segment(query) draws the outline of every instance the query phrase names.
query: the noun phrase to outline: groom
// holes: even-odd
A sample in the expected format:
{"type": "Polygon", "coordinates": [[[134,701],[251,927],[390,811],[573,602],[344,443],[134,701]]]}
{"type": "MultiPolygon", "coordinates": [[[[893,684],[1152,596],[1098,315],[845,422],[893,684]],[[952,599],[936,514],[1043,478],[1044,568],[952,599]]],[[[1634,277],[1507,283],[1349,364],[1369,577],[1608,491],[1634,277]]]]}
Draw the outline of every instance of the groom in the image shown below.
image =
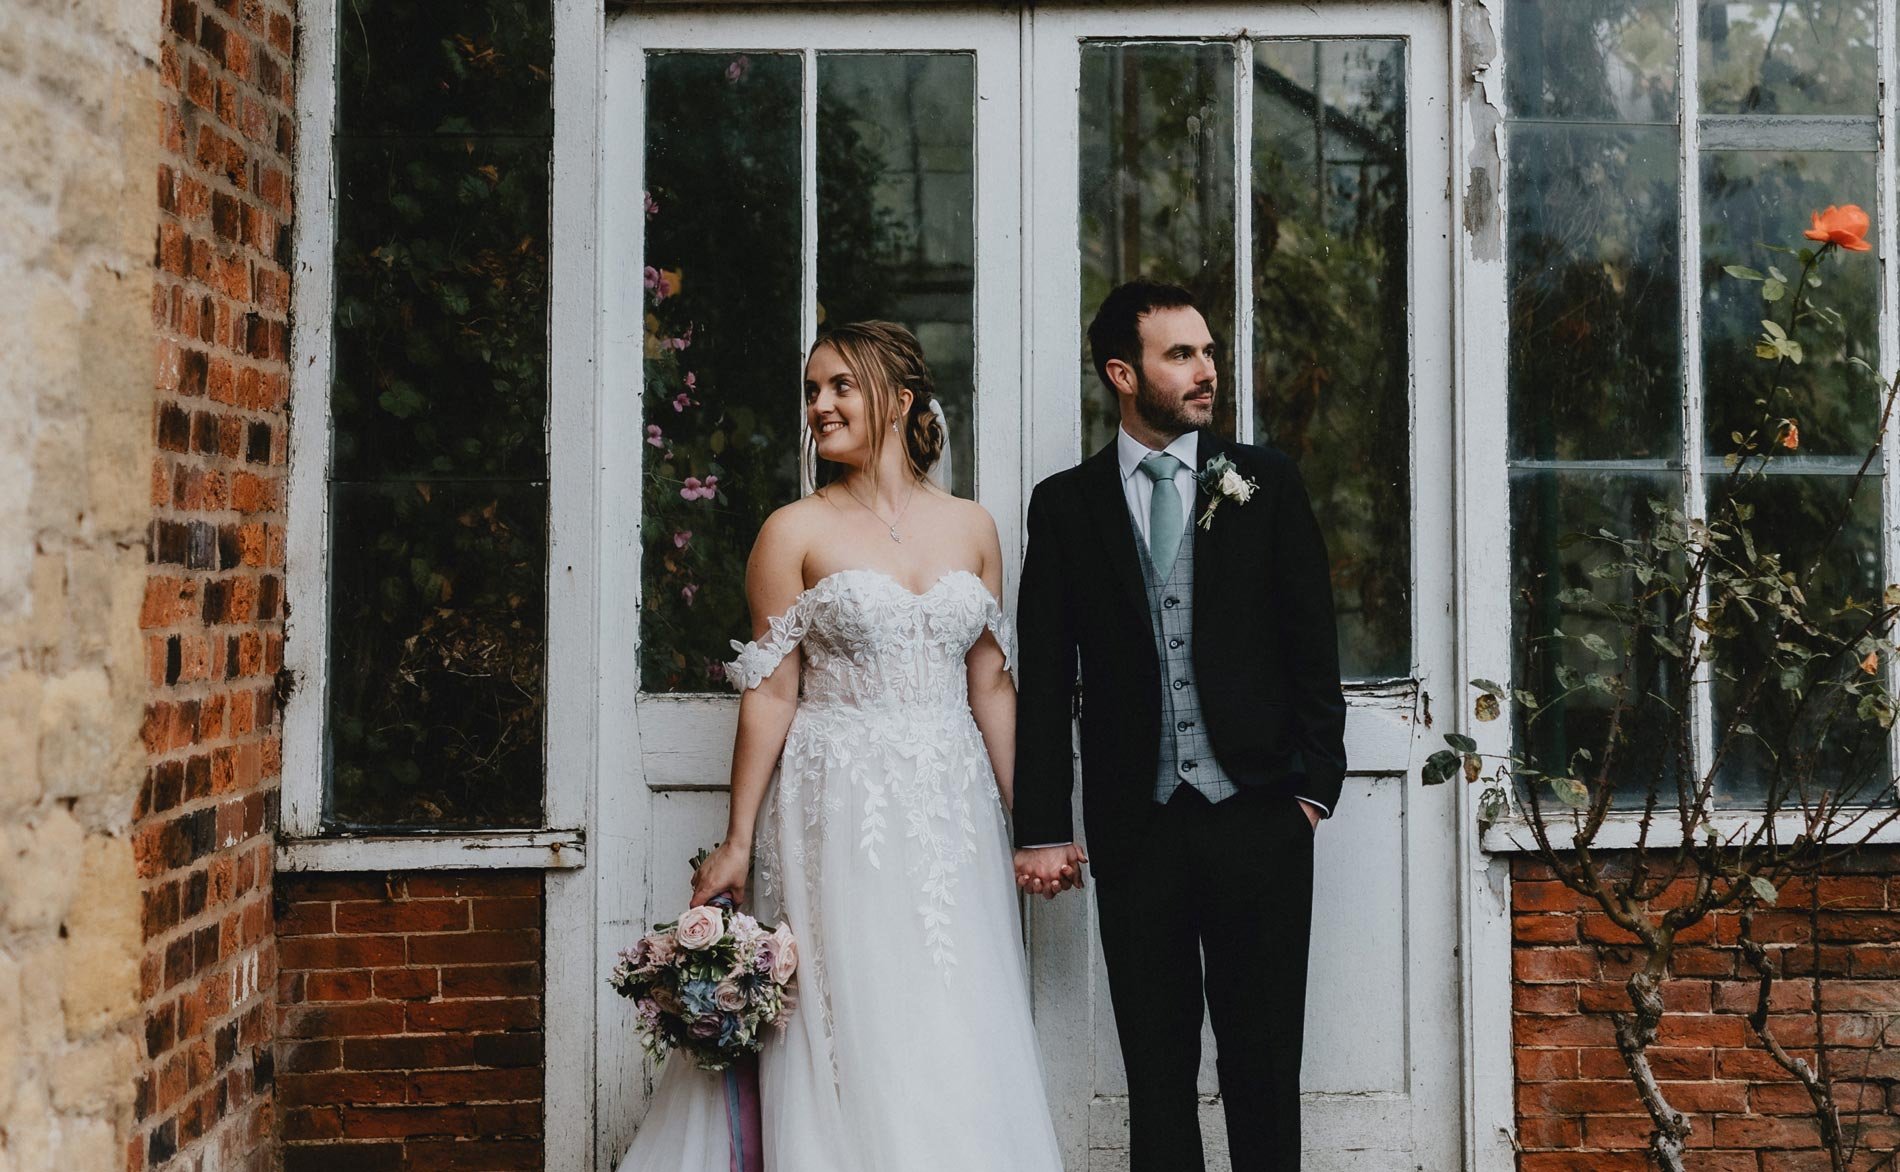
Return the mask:
{"type": "Polygon", "coordinates": [[[1345,768],[1344,721],[1327,553],[1294,462],[1272,449],[1229,442],[1210,432],[1216,384],[1215,343],[1188,290],[1140,279],[1113,290],[1088,329],[1095,369],[1120,406],[1116,440],[1077,467],[1042,480],[1032,495],[1018,607],[1019,687],[1014,809],[1019,883],[1047,895],[1080,882],[1072,815],[1072,718],[1080,720],[1084,829],[1095,879],[1101,938],[1129,1086],[1131,1172],[1203,1169],[1196,1086],[1205,988],[1234,1172],[1295,1172],[1300,1166],[1299,1080],[1316,826],[1338,802],[1345,768]],[[1231,463],[1234,475],[1205,472],[1216,457],[1231,463]]]}

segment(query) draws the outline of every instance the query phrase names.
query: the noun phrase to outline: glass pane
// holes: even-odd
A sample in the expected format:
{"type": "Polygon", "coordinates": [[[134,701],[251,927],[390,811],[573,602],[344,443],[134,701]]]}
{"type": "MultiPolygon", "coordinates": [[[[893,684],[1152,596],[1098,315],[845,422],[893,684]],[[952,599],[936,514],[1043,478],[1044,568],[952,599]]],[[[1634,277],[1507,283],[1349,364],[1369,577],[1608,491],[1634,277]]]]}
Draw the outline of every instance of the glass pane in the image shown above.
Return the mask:
{"type": "Polygon", "coordinates": [[[1684,731],[1675,718],[1686,692],[1676,661],[1658,655],[1645,640],[1626,655],[1618,622],[1601,614],[1604,605],[1630,604],[1638,595],[1634,575],[1595,576],[1597,568],[1620,559],[1618,549],[1593,538],[1601,529],[1637,538],[1653,532],[1652,500],[1680,506],[1682,480],[1672,471],[1517,470],[1511,473],[1511,526],[1513,537],[1513,686],[1530,690],[1544,707],[1516,706],[1518,750],[1546,775],[1570,768],[1589,781],[1603,756],[1614,701],[1607,681],[1621,675],[1631,689],[1632,705],[1620,724],[1625,739],[1616,751],[1617,805],[1640,807],[1653,787],[1667,798],[1675,793],[1672,745],[1684,731]],[[1606,659],[1579,641],[1592,635],[1602,639],[1613,657],[1606,659]],[[1573,758],[1580,749],[1592,755],[1591,761],[1573,758]]]}
{"type": "MultiPolygon", "coordinates": [[[[1760,621],[1733,615],[1740,634],[1721,643],[1716,668],[1717,745],[1738,718],[1760,736],[1729,735],[1717,773],[1717,799],[1725,805],[1762,807],[1773,790],[1787,795],[1782,804],[1794,802],[1804,790],[1812,803],[1823,790],[1858,795],[1863,802],[1881,800],[1873,788],[1889,776],[1885,731],[1875,722],[1858,719],[1855,699],[1832,687],[1784,690],[1776,673],[1761,674],[1775,640],[1789,640],[1819,651],[1823,642],[1777,628],[1765,610],[1760,621]],[[1742,714],[1737,708],[1751,692],[1758,698],[1742,714]],[[1778,781],[1775,758],[1763,745],[1782,750],[1778,781]]],[[[1865,602],[1878,599],[1881,588],[1881,481],[1872,475],[1862,483],[1850,505],[1847,496],[1854,461],[1841,460],[1829,475],[1773,475],[1747,483],[1741,495],[1757,509],[1751,527],[1759,556],[1778,555],[1782,567],[1804,581],[1811,614],[1839,607],[1849,597],[1865,602]],[[1823,548],[1824,540],[1839,527],[1839,535],[1823,548]]],[[[1811,666],[1813,679],[1857,678],[1856,654],[1826,655],[1811,666]]],[[[1864,611],[1844,614],[1828,630],[1833,635],[1850,638],[1869,618],[1864,611]]],[[[1711,500],[1722,492],[1722,477],[1710,477],[1711,500]]]]}
{"type": "Polygon", "coordinates": [[[1677,460],[1680,452],[1681,332],[1679,288],[1678,136],[1672,127],[1609,128],[1511,125],[1510,131],[1510,449],[1512,458],[1588,460],[1646,458],[1677,460]]]}
{"type": "Polygon", "coordinates": [[[922,343],[950,429],[947,485],[961,496],[974,497],[973,398],[974,354],[974,58],[968,54],[826,54],[819,55],[817,145],[820,321],[841,322],[873,318],[898,321],[910,327],[922,343]]]}
{"type": "MultiPolygon", "coordinates": [[[[1235,430],[1232,358],[1226,351],[1234,337],[1235,129],[1233,46],[1226,43],[1090,43],[1082,47],[1080,92],[1081,320],[1084,329],[1111,288],[1138,275],[1178,283],[1192,290],[1222,352],[1213,429],[1231,437],[1235,430]]],[[[1112,440],[1120,416],[1112,396],[1095,375],[1084,340],[1082,359],[1082,441],[1085,454],[1112,440]]]]}
{"type": "Polygon", "coordinates": [[[1754,346],[1767,318],[1789,327],[1792,295],[1770,304],[1763,300],[1764,284],[1727,277],[1722,266],[1741,263],[1766,272],[1772,264],[1791,280],[1799,280],[1799,259],[1767,252],[1761,245],[1804,246],[1810,211],[1845,203],[1876,206],[1875,155],[1843,152],[1791,153],[1720,151],[1703,154],[1703,346],[1707,453],[1719,457],[1734,449],[1732,433],[1750,434],[1763,425],[1771,436],[1780,417],[1797,422],[1801,452],[1861,456],[1874,441],[1880,406],[1878,377],[1847,360],[1856,357],[1878,369],[1879,267],[1871,254],[1835,253],[1819,271],[1824,286],[1804,292],[1808,302],[1840,311],[1838,322],[1810,316],[1790,334],[1804,346],[1801,365],[1772,363],[1755,357],[1754,346]],[[1770,394],[1777,385],[1787,393],[1770,394]]]}
{"type": "Polygon", "coordinates": [[[1879,0],[1700,0],[1698,7],[1699,88],[1703,111],[1710,113],[1819,114],[1875,114],[1878,95],[1876,45],[1879,0]]]}
{"type": "Polygon", "coordinates": [[[1572,119],[1673,124],[1677,118],[1677,0],[1509,0],[1504,29],[1508,109],[1513,118],[1572,119]]]}
{"type": "Polygon", "coordinates": [[[329,726],[332,769],[326,828],[494,828],[536,826],[541,820],[546,596],[546,483],[412,483],[332,485],[329,726]]]}
{"type": "Polygon", "coordinates": [[[1350,679],[1404,676],[1411,671],[1411,576],[1408,279],[1404,41],[1263,41],[1256,46],[1253,138],[1256,338],[1254,398],[1258,436],[1299,460],[1333,559],[1342,671],[1350,679]]]}
{"type": "Polygon", "coordinates": [[[729,640],[750,635],[743,567],[764,517],[799,494],[798,446],[801,423],[800,148],[801,62],[797,55],[664,52],[647,57],[646,270],[641,687],[650,692],[724,690],[719,666],[730,657],[729,640]]]}
{"type": "Polygon", "coordinates": [[[403,134],[425,132],[551,135],[552,5],[545,0],[460,0],[453,4],[430,0],[345,0],[337,6],[339,129],[351,134],[403,134]]]}
{"type": "Polygon", "coordinates": [[[431,475],[545,478],[546,469],[549,146],[547,140],[432,137],[414,139],[340,138],[336,144],[338,179],[334,369],[331,404],[334,430],[333,475],[342,479],[431,475]]]}

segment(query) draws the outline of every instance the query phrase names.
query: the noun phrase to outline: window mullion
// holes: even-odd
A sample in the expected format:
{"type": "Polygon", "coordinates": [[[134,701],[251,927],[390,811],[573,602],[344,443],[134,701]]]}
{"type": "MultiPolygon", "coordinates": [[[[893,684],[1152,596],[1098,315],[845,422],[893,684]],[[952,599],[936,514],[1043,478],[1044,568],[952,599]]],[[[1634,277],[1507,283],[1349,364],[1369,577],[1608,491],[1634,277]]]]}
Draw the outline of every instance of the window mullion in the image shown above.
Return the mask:
{"type": "MultiPolygon", "coordinates": [[[[1876,33],[1876,64],[1881,105],[1877,112],[1876,172],[1878,185],[1875,238],[1883,258],[1879,331],[1880,372],[1884,383],[1900,364],[1900,267],[1894,263],[1896,234],[1900,229],[1900,164],[1892,143],[1900,112],[1900,10],[1889,4],[1878,6],[1876,33]]],[[[1882,436],[1882,488],[1883,582],[1893,582],[1900,573],[1900,525],[1900,448],[1890,427],[1882,436]]],[[[1889,728],[1890,761],[1900,761],[1900,721],[1889,728]]],[[[1896,685],[1896,668],[1890,656],[1886,668],[1886,685],[1891,689],[1896,685]]]]}
{"type": "MultiPolygon", "coordinates": [[[[1699,48],[1696,4],[1683,0],[1679,8],[1679,73],[1680,127],[1679,158],[1681,226],[1681,313],[1683,346],[1682,377],[1683,381],[1684,509],[1686,516],[1704,516],[1707,502],[1704,477],[1705,425],[1703,413],[1700,270],[1701,236],[1699,48]]],[[[1689,700],[1693,734],[1692,768],[1698,778],[1714,756],[1712,673],[1705,661],[1690,684],[1689,700]]],[[[1706,608],[1709,598],[1706,581],[1696,605],[1706,608]]],[[[1707,637],[1691,626],[1690,637],[1703,644],[1707,637]]]]}
{"type": "Polygon", "coordinates": [[[811,46],[802,51],[801,191],[802,216],[801,239],[801,348],[798,357],[799,366],[793,373],[792,385],[798,389],[801,494],[809,494],[815,487],[816,466],[812,458],[805,413],[802,409],[803,352],[815,337],[818,326],[818,230],[817,142],[818,96],[816,71],[817,51],[811,46]]]}
{"type": "Polygon", "coordinates": [[[1254,254],[1252,204],[1253,72],[1254,51],[1252,39],[1242,36],[1235,42],[1235,167],[1236,197],[1235,278],[1235,333],[1231,363],[1234,376],[1236,401],[1236,437],[1242,443],[1255,443],[1256,427],[1254,404],[1254,339],[1255,317],[1253,259],[1254,254]]]}

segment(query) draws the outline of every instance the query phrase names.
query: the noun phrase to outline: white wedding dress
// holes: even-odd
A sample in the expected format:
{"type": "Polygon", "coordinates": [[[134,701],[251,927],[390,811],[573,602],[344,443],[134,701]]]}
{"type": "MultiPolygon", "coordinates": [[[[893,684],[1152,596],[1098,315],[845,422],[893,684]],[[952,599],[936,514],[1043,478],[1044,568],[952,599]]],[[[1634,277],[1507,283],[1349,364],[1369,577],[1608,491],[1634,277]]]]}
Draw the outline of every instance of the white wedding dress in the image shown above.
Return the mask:
{"type": "MultiPolygon", "coordinates": [[[[1045,1094],[1030,1009],[1009,840],[991,763],[968,703],[965,655],[988,630],[1008,650],[1007,621],[979,576],[951,571],[918,595],[881,570],[851,569],[831,574],[808,589],[728,666],[729,680],[742,691],[769,677],[794,646],[802,648],[802,695],[760,818],[756,847],[758,915],[791,923],[800,948],[797,1008],[784,1035],[769,1041],[760,1059],[763,1147],[767,1172],[1062,1172],[1045,1094]]],[[[647,1118],[619,1172],[728,1172],[727,1124],[717,1079],[676,1058],[666,1062],[647,1118]]]]}

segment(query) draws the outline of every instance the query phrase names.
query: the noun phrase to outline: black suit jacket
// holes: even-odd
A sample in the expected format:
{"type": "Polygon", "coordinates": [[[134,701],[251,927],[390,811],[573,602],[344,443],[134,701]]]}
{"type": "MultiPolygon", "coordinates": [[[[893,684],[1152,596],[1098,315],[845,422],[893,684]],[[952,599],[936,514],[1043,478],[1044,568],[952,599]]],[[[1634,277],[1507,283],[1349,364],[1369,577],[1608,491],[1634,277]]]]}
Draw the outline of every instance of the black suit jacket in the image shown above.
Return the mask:
{"type": "MultiPolygon", "coordinates": [[[[1014,813],[1018,845],[1072,841],[1072,718],[1080,723],[1085,837],[1096,869],[1113,869],[1142,830],[1152,801],[1160,744],[1162,682],[1133,528],[1125,501],[1115,442],[1085,461],[1036,485],[1028,509],[1028,543],[1018,597],[1018,705],[1014,813]]],[[[1203,431],[1198,440],[1196,473],[1214,455],[1224,455],[1259,488],[1248,502],[1222,501],[1207,530],[1197,524],[1209,498],[1198,489],[1193,507],[1194,574],[1194,668],[1207,729],[1217,760],[1235,783],[1336,807],[1345,773],[1344,723],[1329,565],[1322,537],[1294,461],[1274,449],[1233,443],[1203,431]]]]}

